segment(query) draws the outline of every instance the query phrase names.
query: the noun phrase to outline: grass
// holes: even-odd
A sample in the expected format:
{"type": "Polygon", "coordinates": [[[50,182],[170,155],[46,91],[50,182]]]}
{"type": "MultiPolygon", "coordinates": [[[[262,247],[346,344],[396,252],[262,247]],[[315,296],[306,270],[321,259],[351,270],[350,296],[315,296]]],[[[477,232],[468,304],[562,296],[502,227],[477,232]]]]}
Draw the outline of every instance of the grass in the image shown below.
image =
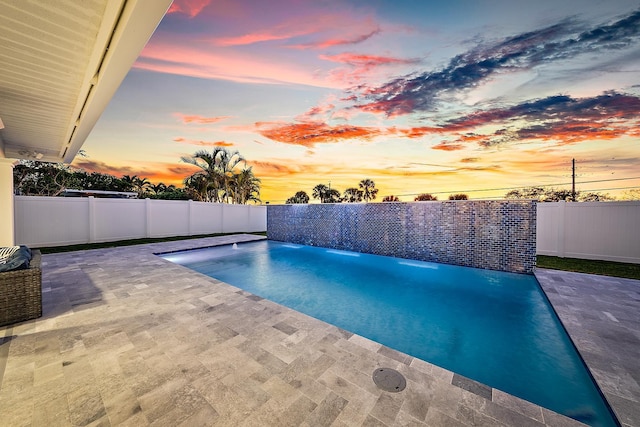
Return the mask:
{"type": "MultiPolygon", "coordinates": [[[[153,243],[192,239],[222,236],[237,234],[239,233],[217,233],[213,234],[209,234],[186,236],[176,236],[160,238],[148,238],[134,239],[97,243],[80,244],[64,246],[46,247],[37,248],[44,254],[67,252],[84,250],[108,248],[114,247],[135,245],[153,243]]],[[[253,232],[248,234],[262,235],[266,236],[266,232],[253,232]]]]}
{"type": "Polygon", "coordinates": [[[570,258],[564,258],[549,256],[537,255],[537,267],[576,272],[609,276],[634,279],[640,280],[640,264],[636,264],[596,260],[590,260],[570,258]]]}

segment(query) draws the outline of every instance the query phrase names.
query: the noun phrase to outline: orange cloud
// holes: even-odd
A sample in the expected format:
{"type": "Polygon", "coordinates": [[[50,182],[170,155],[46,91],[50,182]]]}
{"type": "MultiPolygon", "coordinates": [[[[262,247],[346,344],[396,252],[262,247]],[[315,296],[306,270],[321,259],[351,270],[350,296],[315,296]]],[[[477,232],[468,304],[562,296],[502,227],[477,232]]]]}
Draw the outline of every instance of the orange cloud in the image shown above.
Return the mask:
{"type": "Polygon", "coordinates": [[[224,116],[206,117],[198,115],[188,115],[181,113],[177,112],[172,114],[179,118],[183,123],[187,124],[191,123],[204,124],[210,124],[218,122],[233,117],[231,116],[224,116]]]}
{"type": "Polygon", "coordinates": [[[435,134],[440,134],[446,132],[446,130],[442,128],[438,127],[433,127],[423,126],[421,127],[414,127],[402,129],[399,129],[399,132],[403,135],[409,138],[418,138],[422,137],[426,135],[435,134]]]}
{"type": "Polygon", "coordinates": [[[314,122],[287,124],[283,123],[265,122],[258,122],[256,125],[258,132],[265,137],[278,142],[295,145],[299,145],[307,147],[312,147],[318,143],[331,143],[354,138],[368,140],[386,133],[384,129],[369,127],[364,127],[347,125],[331,126],[321,122],[314,122]]]}
{"type": "Polygon", "coordinates": [[[444,141],[430,148],[437,150],[448,151],[455,151],[464,149],[464,145],[460,144],[445,142],[444,141]]]}
{"type": "Polygon", "coordinates": [[[173,2],[167,11],[167,14],[182,13],[187,15],[193,18],[199,14],[204,8],[210,4],[211,0],[174,0],[173,2]]]}
{"type": "Polygon", "coordinates": [[[222,141],[208,141],[188,139],[181,137],[177,137],[172,140],[175,142],[192,145],[203,146],[213,146],[226,147],[233,146],[236,144],[230,142],[222,141]]]}

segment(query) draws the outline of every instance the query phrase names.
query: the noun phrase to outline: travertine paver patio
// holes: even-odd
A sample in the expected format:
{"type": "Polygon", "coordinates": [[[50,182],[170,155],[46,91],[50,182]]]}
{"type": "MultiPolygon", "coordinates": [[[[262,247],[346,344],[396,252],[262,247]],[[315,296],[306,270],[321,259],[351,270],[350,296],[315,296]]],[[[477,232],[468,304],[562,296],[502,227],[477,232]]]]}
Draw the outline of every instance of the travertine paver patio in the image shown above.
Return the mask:
{"type": "Polygon", "coordinates": [[[538,280],[601,389],[623,425],[640,426],[640,281],[636,280],[566,272],[553,270],[540,269],[535,273],[538,280]]]}
{"type": "Polygon", "coordinates": [[[43,257],[44,314],[43,318],[0,329],[0,424],[4,426],[41,425],[256,425],[400,425],[461,426],[467,425],[552,426],[579,425],[575,421],[460,376],[164,260],[152,253],[222,244],[261,238],[256,236],[240,235],[49,255],[43,257]],[[398,394],[378,390],[370,377],[377,367],[397,368],[407,379],[407,388],[398,394]]]}

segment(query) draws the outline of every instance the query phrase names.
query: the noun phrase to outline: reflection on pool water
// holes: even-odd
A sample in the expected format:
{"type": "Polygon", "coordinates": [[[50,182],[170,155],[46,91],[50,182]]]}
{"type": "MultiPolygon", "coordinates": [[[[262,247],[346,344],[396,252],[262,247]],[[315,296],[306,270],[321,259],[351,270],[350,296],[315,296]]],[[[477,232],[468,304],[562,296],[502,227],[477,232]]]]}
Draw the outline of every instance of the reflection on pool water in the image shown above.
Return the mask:
{"type": "Polygon", "coordinates": [[[236,249],[226,246],[165,254],[164,258],[408,354],[594,426],[614,426],[616,422],[543,293],[534,276],[485,270],[268,241],[239,244],[236,249]]]}

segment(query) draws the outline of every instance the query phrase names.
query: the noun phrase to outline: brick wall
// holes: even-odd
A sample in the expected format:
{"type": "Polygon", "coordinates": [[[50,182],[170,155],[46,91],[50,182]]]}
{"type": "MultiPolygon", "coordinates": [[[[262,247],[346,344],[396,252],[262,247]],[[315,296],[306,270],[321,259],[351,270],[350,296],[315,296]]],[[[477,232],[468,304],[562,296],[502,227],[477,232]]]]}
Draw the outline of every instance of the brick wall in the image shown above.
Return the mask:
{"type": "Polygon", "coordinates": [[[269,205],[267,209],[267,237],[273,240],[367,253],[519,273],[531,273],[535,265],[536,243],[536,204],[532,201],[455,201],[400,203],[277,205],[269,205]]]}

